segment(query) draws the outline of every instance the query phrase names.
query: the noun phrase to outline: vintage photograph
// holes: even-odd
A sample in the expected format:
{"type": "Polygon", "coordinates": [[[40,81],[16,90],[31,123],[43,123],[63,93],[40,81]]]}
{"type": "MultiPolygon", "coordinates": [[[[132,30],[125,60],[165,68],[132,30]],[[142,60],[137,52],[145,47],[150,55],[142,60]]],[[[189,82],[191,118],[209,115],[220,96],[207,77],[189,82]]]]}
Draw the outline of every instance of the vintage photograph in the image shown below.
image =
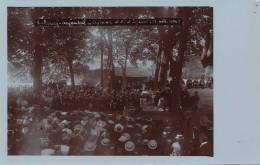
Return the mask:
{"type": "Polygon", "coordinates": [[[213,109],[213,11],[213,7],[180,7],[163,7],[8,7],[7,13],[8,35],[8,135],[8,155],[34,155],[115,156],[214,156],[213,148],[214,144],[213,109]],[[167,19],[172,19],[167,24],[167,19]]]}

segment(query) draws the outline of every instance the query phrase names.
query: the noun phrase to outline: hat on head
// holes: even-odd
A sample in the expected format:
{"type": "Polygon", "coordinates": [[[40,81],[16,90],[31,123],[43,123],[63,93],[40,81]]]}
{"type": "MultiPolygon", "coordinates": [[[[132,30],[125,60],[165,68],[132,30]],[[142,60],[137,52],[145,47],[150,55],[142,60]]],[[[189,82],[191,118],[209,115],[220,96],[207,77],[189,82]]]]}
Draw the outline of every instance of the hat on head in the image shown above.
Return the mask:
{"type": "Polygon", "coordinates": [[[146,133],[147,131],[148,125],[143,125],[141,129],[142,129],[142,133],[146,133]]]}
{"type": "Polygon", "coordinates": [[[55,150],[50,148],[45,149],[41,150],[41,155],[54,155],[55,154],[55,150]]]}
{"type": "Polygon", "coordinates": [[[64,119],[61,123],[66,125],[70,123],[69,121],[65,120],[64,119]]]}
{"type": "Polygon", "coordinates": [[[124,126],[122,124],[118,123],[116,125],[115,123],[114,130],[116,132],[122,132],[124,130],[124,126]]]}
{"type": "Polygon", "coordinates": [[[61,115],[67,115],[68,112],[60,112],[61,115]]]}
{"type": "Polygon", "coordinates": [[[109,138],[104,138],[101,140],[101,144],[104,146],[107,146],[111,144],[111,142],[109,138]]]}
{"type": "Polygon", "coordinates": [[[87,120],[82,120],[80,121],[81,125],[85,126],[88,122],[87,120]]]}
{"type": "Polygon", "coordinates": [[[175,137],[176,140],[180,140],[184,139],[184,136],[180,134],[177,134],[175,137]]]}
{"type": "Polygon", "coordinates": [[[157,148],[157,141],[153,139],[151,140],[149,140],[147,144],[149,149],[153,149],[153,150],[157,148]]]}
{"type": "Polygon", "coordinates": [[[165,131],[163,131],[162,134],[163,137],[167,137],[168,133],[165,131]]]}
{"type": "Polygon", "coordinates": [[[101,127],[105,127],[106,126],[106,122],[101,120],[98,120],[97,123],[97,125],[101,127]]]}
{"type": "Polygon", "coordinates": [[[85,151],[94,151],[96,148],[96,144],[93,142],[89,141],[85,143],[84,148],[85,151]]]}
{"type": "Polygon", "coordinates": [[[68,128],[64,128],[63,130],[62,128],[62,132],[66,132],[68,134],[72,134],[72,130],[68,128]]]}
{"type": "Polygon", "coordinates": [[[131,141],[127,141],[125,144],[124,149],[127,151],[133,151],[135,148],[135,144],[131,141]]]}
{"type": "Polygon", "coordinates": [[[123,142],[124,142],[130,139],[130,134],[128,133],[123,133],[118,139],[118,141],[123,142]]]}
{"type": "Polygon", "coordinates": [[[114,121],[112,120],[108,120],[109,125],[110,124],[114,124],[114,121]]]}

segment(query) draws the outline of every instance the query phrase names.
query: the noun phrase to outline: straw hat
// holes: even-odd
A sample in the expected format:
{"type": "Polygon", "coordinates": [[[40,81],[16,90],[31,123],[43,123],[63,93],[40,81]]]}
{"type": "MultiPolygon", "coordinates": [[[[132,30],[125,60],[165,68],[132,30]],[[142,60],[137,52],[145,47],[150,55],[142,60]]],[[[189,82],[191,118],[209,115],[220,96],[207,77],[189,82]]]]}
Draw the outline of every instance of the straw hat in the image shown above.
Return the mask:
{"type": "Polygon", "coordinates": [[[64,120],[60,123],[67,125],[71,122],[67,120],[64,120]]]}
{"type": "Polygon", "coordinates": [[[176,140],[180,140],[184,139],[184,136],[180,134],[177,134],[175,137],[176,140]]]}
{"type": "Polygon", "coordinates": [[[87,120],[82,120],[80,121],[81,125],[85,126],[88,122],[87,120]]]}
{"type": "Polygon", "coordinates": [[[105,127],[106,126],[106,122],[101,120],[98,120],[97,123],[98,126],[101,127],[105,127]]]}
{"type": "Polygon", "coordinates": [[[114,124],[114,121],[112,120],[108,120],[109,125],[110,124],[114,124]]]}
{"type": "Polygon", "coordinates": [[[167,137],[168,136],[168,132],[164,131],[163,130],[162,135],[163,137],[167,137]]]}
{"type": "Polygon", "coordinates": [[[45,149],[41,150],[41,155],[54,155],[55,154],[55,150],[50,148],[45,149]]]}
{"type": "Polygon", "coordinates": [[[70,135],[72,134],[72,130],[68,128],[65,128],[61,131],[64,132],[65,132],[70,135]]]}
{"type": "Polygon", "coordinates": [[[128,133],[123,133],[118,139],[118,141],[123,142],[124,142],[130,139],[130,134],[128,133]]]}
{"type": "Polygon", "coordinates": [[[135,148],[135,144],[131,141],[127,141],[125,144],[124,149],[127,151],[133,151],[135,148]]]}
{"type": "Polygon", "coordinates": [[[61,115],[67,115],[68,112],[60,112],[61,115]]]}
{"type": "Polygon", "coordinates": [[[111,144],[111,142],[109,138],[104,138],[101,140],[101,144],[104,146],[107,146],[111,144]]]}
{"type": "Polygon", "coordinates": [[[78,124],[74,126],[74,131],[79,130],[80,132],[83,128],[83,126],[79,124],[78,124]]]}
{"type": "Polygon", "coordinates": [[[122,132],[124,130],[124,126],[122,124],[118,123],[116,125],[115,123],[114,130],[116,132],[122,132]]]}
{"type": "Polygon", "coordinates": [[[147,128],[150,126],[147,125],[143,125],[141,129],[142,129],[142,133],[146,133],[147,132],[147,128]]]}
{"type": "Polygon", "coordinates": [[[94,151],[96,148],[96,144],[93,142],[89,142],[89,140],[86,144],[85,142],[84,149],[86,151],[94,151]]]}
{"type": "Polygon", "coordinates": [[[149,149],[153,149],[152,150],[156,149],[158,145],[157,146],[157,141],[153,139],[151,140],[149,140],[147,144],[149,149]]]}

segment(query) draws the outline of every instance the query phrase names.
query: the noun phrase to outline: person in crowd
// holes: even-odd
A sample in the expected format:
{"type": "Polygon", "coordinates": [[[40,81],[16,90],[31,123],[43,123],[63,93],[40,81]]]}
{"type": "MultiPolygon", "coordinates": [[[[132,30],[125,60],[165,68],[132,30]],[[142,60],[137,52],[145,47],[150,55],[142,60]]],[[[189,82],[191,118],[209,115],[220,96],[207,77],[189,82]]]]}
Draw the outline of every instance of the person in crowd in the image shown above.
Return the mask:
{"type": "Polygon", "coordinates": [[[192,109],[195,113],[198,109],[198,106],[200,99],[198,91],[195,91],[193,94],[193,96],[191,98],[192,105],[192,109]]]}
{"type": "Polygon", "coordinates": [[[197,156],[212,156],[213,154],[213,148],[211,144],[209,142],[207,136],[203,133],[202,132],[199,136],[199,144],[200,142],[197,152],[197,156]]]}
{"type": "MultiPolygon", "coordinates": [[[[26,90],[17,94],[9,95],[10,99],[10,107],[8,107],[10,113],[8,122],[14,133],[10,130],[8,135],[12,141],[17,141],[14,146],[8,145],[13,153],[12,147],[18,148],[16,144],[21,143],[25,136],[21,131],[25,128],[29,128],[28,132],[33,132],[30,126],[22,124],[17,125],[17,120],[22,116],[29,116],[26,120],[32,118],[29,124],[33,121],[41,123],[39,129],[41,138],[45,138],[49,141],[46,146],[55,150],[61,145],[66,146],[69,155],[95,154],[134,155],[158,155],[169,154],[170,148],[173,156],[185,155],[186,151],[183,141],[184,136],[187,136],[186,132],[182,135],[177,136],[174,142],[172,137],[161,137],[172,131],[162,131],[165,126],[175,127],[177,124],[170,126],[169,122],[163,124],[155,120],[151,117],[143,117],[139,109],[143,108],[139,104],[140,98],[153,97],[153,106],[157,106],[163,109],[168,108],[172,98],[171,86],[169,82],[167,87],[155,92],[150,87],[146,96],[140,88],[132,88],[131,86],[139,86],[133,82],[128,89],[122,90],[110,89],[106,90],[102,90],[85,85],[72,87],[60,84],[49,83],[51,84],[44,85],[42,94],[44,102],[34,102],[34,98],[32,90],[26,90]],[[128,108],[134,109],[134,113],[127,112],[128,108]],[[112,113],[112,116],[107,115],[112,113]],[[31,116],[29,115],[32,110],[31,116]]],[[[181,105],[183,108],[192,107],[193,111],[197,111],[200,98],[197,91],[191,97],[188,90],[183,90],[181,94],[181,105]]],[[[196,149],[192,152],[200,155],[205,154],[210,155],[205,148],[210,148],[207,143],[209,143],[207,138],[196,135],[191,146],[196,149]]],[[[187,127],[194,126],[187,122],[187,127]]],[[[190,137],[185,137],[185,139],[190,139],[190,137]]],[[[193,130],[187,128],[187,131],[193,130]]]]}

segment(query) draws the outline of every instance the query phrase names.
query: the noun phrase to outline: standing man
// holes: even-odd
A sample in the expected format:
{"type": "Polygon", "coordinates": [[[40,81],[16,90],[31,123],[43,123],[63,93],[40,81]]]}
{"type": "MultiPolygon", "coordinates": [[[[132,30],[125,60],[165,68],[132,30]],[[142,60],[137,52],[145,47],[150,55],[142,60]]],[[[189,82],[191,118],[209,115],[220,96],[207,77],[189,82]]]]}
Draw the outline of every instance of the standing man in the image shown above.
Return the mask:
{"type": "Polygon", "coordinates": [[[198,106],[200,99],[198,92],[199,91],[195,91],[192,97],[191,96],[192,105],[192,109],[195,113],[198,109],[198,106]]]}

